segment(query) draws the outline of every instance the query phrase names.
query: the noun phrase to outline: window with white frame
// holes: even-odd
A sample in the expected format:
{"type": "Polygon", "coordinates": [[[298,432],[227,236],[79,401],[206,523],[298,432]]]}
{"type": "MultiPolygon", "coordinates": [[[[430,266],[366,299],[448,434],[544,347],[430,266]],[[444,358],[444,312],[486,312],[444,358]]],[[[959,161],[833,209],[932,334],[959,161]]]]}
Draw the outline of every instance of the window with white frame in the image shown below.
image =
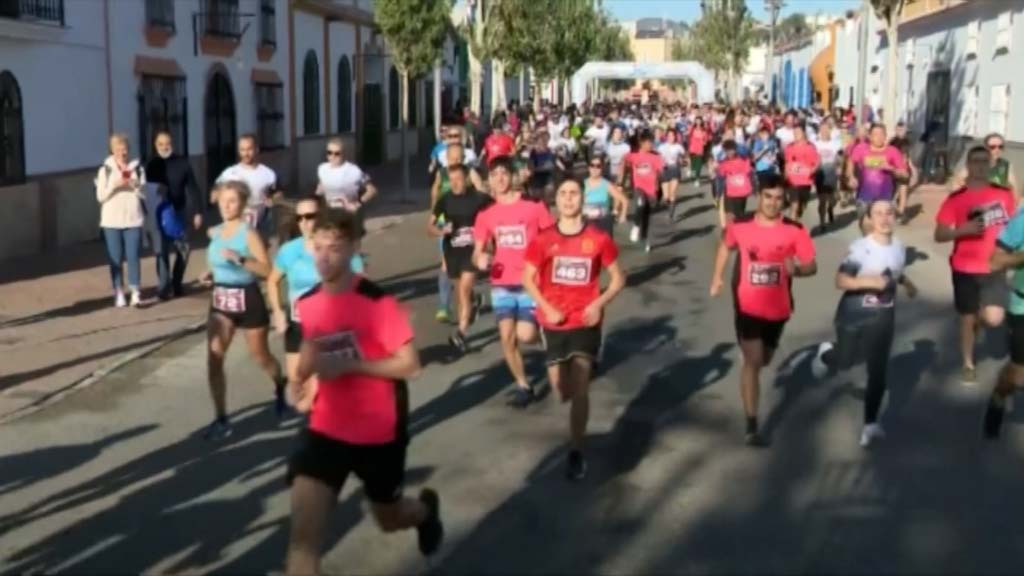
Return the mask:
{"type": "Polygon", "coordinates": [[[978,53],[980,30],[980,20],[975,20],[968,23],[967,30],[967,37],[965,49],[965,55],[968,57],[975,57],[978,53]]]}
{"type": "Polygon", "coordinates": [[[1012,20],[1012,11],[1005,11],[999,15],[997,23],[997,30],[995,48],[996,52],[1005,51],[1009,51],[1011,44],[1012,20]]]}
{"type": "Polygon", "coordinates": [[[958,127],[957,132],[962,136],[973,136],[977,134],[977,123],[979,96],[979,87],[976,83],[965,88],[962,93],[964,99],[960,108],[958,127]]]}
{"type": "Polygon", "coordinates": [[[988,131],[1003,134],[1007,132],[1010,98],[1010,84],[1001,84],[992,86],[990,95],[989,116],[989,124],[988,131]]]}

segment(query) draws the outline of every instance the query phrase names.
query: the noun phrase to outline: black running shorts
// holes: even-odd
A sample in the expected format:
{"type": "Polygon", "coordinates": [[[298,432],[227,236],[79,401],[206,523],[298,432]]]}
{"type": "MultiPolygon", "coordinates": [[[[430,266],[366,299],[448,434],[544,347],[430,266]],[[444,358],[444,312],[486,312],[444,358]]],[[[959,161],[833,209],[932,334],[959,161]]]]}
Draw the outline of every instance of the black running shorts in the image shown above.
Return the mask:
{"type": "Polygon", "coordinates": [[[811,186],[794,186],[786,189],[786,199],[789,204],[798,203],[803,206],[807,205],[809,203],[811,195],[811,186]]]}
{"type": "Polygon", "coordinates": [[[1020,366],[1024,366],[1024,315],[1008,314],[1006,317],[1006,323],[1008,328],[1009,348],[1010,359],[1013,364],[1020,366]]]}
{"type": "Polygon", "coordinates": [[[316,480],[328,486],[338,494],[350,473],[354,473],[361,481],[368,499],[376,504],[394,504],[402,498],[405,468],[406,445],[403,441],[380,445],[355,445],[336,440],[306,428],[299,434],[297,448],[290,458],[287,474],[287,481],[290,486],[295,477],[302,476],[316,480]]]}
{"type": "Polygon", "coordinates": [[[446,270],[449,278],[455,280],[461,277],[464,272],[472,272],[476,274],[477,270],[472,261],[473,247],[467,247],[453,248],[445,247],[444,254],[446,270]]]}
{"type": "Polygon", "coordinates": [[[287,328],[284,335],[284,348],[286,353],[290,354],[294,354],[298,353],[303,339],[302,334],[301,325],[293,321],[289,321],[287,328]]]}
{"type": "Polygon", "coordinates": [[[245,286],[215,285],[211,293],[210,315],[216,314],[229,320],[236,328],[247,329],[268,328],[270,323],[269,313],[259,284],[255,282],[245,286]]]}
{"type": "Polygon", "coordinates": [[[587,327],[564,330],[543,329],[543,335],[546,351],[546,364],[551,365],[563,363],[575,357],[580,357],[595,360],[599,354],[602,340],[601,325],[593,327],[587,327]]]}
{"type": "Polygon", "coordinates": [[[747,315],[741,312],[737,312],[735,318],[735,327],[738,340],[761,340],[766,348],[771,349],[777,349],[784,328],[787,320],[776,321],[766,320],[747,315]]]}
{"type": "Polygon", "coordinates": [[[735,218],[739,218],[746,214],[748,197],[724,197],[724,210],[726,214],[734,216],[735,218]]]}
{"type": "Polygon", "coordinates": [[[990,306],[1006,307],[1009,296],[1009,290],[1004,273],[974,274],[953,271],[952,276],[955,308],[960,315],[977,314],[982,308],[990,306]]]}

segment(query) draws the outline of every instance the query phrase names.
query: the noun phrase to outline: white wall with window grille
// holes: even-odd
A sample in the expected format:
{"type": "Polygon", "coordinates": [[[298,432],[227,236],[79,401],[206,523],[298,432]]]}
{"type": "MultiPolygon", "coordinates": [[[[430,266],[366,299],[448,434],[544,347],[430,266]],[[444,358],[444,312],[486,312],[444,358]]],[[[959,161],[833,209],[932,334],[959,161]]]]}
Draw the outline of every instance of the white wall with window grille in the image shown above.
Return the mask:
{"type": "Polygon", "coordinates": [[[1010,106],[1011,88],[1009,84],[1000,84],[991,87],[989,103],[989,112],[988,131],[1007,135],[1009,123],[1010,106]]]}

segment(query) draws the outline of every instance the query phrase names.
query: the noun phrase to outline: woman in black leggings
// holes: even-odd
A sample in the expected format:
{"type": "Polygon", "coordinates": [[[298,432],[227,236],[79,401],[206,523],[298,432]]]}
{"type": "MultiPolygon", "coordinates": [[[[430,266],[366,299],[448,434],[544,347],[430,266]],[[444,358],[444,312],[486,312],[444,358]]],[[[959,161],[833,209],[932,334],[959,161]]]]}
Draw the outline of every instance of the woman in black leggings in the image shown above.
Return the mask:
{"type": "Polygon", "coordinates": [[[867,370],[867,387],[864,410],[864,425],[860,438],[861,447],[867,448],[872,442],[885,436],[884,430],[878,422],[878,416],[887,387],[887,373],[895,325],[895,305],[897,286],[902,285],[910,297],[915,297],[917,291],[914,285],[903,273],[905,265],[905,249],[902,243],[893,237],[895,210],[891,202],[883,200],[870,204],[865,220],[868,233],[853,242],[836,275],[836,287],[844,291],[835,315],[836,343],[827,342],[820,345],[812,366],[815,376],[820,378],[865,362],[867,370]]]}

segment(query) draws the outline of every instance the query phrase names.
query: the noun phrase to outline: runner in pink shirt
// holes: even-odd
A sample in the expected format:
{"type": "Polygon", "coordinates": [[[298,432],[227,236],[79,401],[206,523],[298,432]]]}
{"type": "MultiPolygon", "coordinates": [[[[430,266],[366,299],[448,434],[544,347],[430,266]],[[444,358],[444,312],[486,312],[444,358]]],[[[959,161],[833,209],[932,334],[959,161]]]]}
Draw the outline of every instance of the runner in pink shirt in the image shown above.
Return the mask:
{"type": "Polygon", "coordinates": [[[815,275],[817,269],[814,244],[802,225],[783,216],[784,195],[779,177],[771,177],[761,186],[757,212],[738,219],[728,226],[718,249],[710,291],[711,297],[718,296],[724,285],[724,275],[731,253],[735,251],[738,259],[733,284],[736,332],[743,358],[741,377],[741,390],[746,418],[746,443],[752,446],[764,446],[768,443],[758,432],[759,376],[762,368],[770,363],[780,340],[785,325],[793,311],[791,278],[815,275]]]}
{"type": "Polygon", "coordinates": [[[664,167],[664,161],[662,157],[653,151],[653,137],[650,132],[646,131],[639,136],[639,151],[628,154],[624,159],[625,173],[631,176],[633,195],[637,204],[634,216],[634,225],[630,235],[631,242],[644,241],[647,253],[652,249],[649,240],[650,221],[654,203],[656,202],[659,189],[659,179],[664,167]]]}
{"type": "Polygon", "coordinates": [[[535,314],[535,303],[523,289],[522,280],[525,267],[527,247],[540,231],[553,225],[554,221],[545,204],[523,199],[520,192],[511,189],[512,164],[510,158],[497,158],[489,169],[488,182],[496,202],[478,214],[473,228],[474,248],[473,261],[481,271],[490,270],[492,308],[498,324],[504,358],[517,386],[512,404],[523,408],[535,399],[534,391],[527,379],[519,344],[535,342],[538,337],[535,314]],[[486,251],[493,241],[493,256],[486,251]]]}
{"type": "Polygon", "coordinates": [[[723,143],[722,148],[725,157],[717,166],[717,175],[724,183],[724,200],[719,205],[719,213],[720,225],[724,229],[728,223],[745,216],[747,208],[747,201],[753,190],[753,167],[749,159],[739,156],[737,152],[737,146],[734,140],[728,140],[723,143]]]}
{"type": "Polygon", "coordinates": [[[793,220],[800,221],[810,197],[814,176],[820,163],[819,155],[816,147],[808,141],[804,124],[793,125],[793,142],[784,149],[784,163],[787,186],[786,194],[791,212],[790,216],[793,220]]]}

